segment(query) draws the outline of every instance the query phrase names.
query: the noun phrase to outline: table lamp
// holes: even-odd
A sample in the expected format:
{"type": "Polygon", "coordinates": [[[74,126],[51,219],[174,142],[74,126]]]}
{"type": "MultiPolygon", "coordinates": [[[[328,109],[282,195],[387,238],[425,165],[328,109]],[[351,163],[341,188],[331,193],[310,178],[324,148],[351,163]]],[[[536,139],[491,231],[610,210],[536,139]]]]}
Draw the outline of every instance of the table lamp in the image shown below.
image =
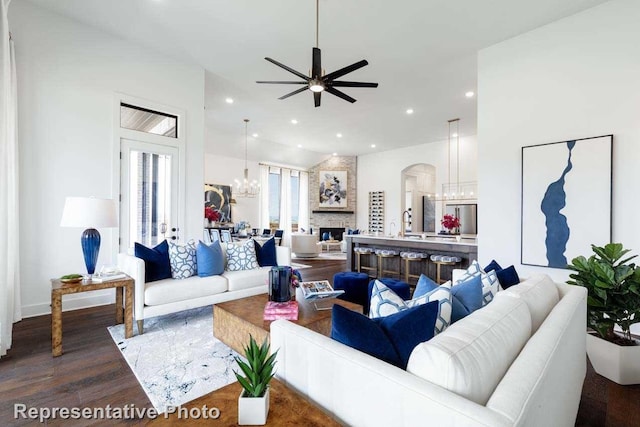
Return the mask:
{"type": "Polygon", "coordinates": [[[88,197],[67,197],[65,202],[60,227],[79,227],[86,228],[81,236],[81,242],[85,263],[89,278],[94,274],[99,252],[101,238],[100,234],[96,228],[105,227],[117,227],[117,223],[116,202],[112,199],[104,199],[88,197]]]}

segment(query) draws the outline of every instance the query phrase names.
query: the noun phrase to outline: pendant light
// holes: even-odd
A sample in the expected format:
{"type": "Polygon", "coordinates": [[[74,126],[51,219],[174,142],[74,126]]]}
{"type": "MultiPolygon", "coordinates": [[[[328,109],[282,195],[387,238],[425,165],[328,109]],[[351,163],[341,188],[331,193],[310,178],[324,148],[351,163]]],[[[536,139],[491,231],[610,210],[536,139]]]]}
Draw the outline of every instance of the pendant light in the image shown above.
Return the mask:
{"type": "Polygon", "coordinates": [[[252,198],[257,196],[259,192],[260,188],[257,180],[252,180],[250,183],[248,176],[247,156],[248,154],[248,125],[249,119],[244,119],[245,125],[245,163],[243,177],[242,181],[235,178],[236,188],[233,193],[233,198],[252,198]]]}

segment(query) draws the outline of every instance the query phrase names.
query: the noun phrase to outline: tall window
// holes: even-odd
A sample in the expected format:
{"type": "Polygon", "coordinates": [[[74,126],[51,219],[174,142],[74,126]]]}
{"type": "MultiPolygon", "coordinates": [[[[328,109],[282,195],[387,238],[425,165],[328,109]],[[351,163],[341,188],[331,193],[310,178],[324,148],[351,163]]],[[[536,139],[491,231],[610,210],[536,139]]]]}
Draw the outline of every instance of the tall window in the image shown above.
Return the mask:
{"type": "MultiPolygon", "coordinates": [[[[300,187],[303,185],[308,187],[308,178],[302,179],[302,175],[307,176],[306,172],[302,172],[286,168],[272,167],[268,167],[268,174],[262,176],[262,180],[267,180],[268,194],[262,199],[262,203],[268,203],[268,215],[269,227],[272,229],[284,229],[285,231],[298,232],[302,223],[303,228],[308,226],[308,209],[306,204],[308,197],[308,189],[300,187]],[[286,215],[283,219],[282,215],[286,215]]],[[[264,216],[262,222],[267,220],[264,216]]]]}
{"type": "Polygon", "coordinates": [[[297,232],[299,228],[299,215],[300,193],[300,186],[299,171],[292,171],[290,179],[291,195],[291,232],[297,232]]]}
{"type": "Polygon", "coordinates": [[[280,224],[280,185],[280,168],[270,168],[269,175],[269,181],[268,185],[269,191],[269,227],[272,229],[278,229],[280,224]]]}

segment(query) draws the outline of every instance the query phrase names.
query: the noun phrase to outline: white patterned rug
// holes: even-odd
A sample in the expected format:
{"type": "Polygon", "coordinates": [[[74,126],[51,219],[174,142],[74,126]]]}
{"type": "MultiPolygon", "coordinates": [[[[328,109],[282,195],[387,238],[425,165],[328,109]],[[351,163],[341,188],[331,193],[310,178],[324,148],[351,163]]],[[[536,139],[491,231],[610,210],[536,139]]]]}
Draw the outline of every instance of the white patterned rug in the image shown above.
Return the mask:
{"type": "Polygon", "coordinates": [[[238,369],[233,357],[239,355],[213,336],[212,306],[208,306],[145,320],[144,334],[124,339],[124,324],[108,327],[110,334],[156,410],[164,412],[166,407],[179,405],[236,381],[233,369],[238,369]]]}
{"type": "Polygon", "coordinates": [[[321,252],[319,255],[320,258],[330,260],[346,260],[347,258],[346,253],[336,251],[332,252],[321,252]]]}

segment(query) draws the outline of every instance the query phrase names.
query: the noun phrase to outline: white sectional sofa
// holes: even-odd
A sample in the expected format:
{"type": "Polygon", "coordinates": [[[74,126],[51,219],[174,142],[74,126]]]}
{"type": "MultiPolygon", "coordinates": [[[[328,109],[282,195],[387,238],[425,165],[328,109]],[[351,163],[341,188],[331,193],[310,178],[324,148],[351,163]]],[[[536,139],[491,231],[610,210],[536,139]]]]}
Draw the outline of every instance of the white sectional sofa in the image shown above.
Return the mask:
{"type": "Polygon", "coordinates": [[[454,324],[431,340],[417,346],[412,353],[405,371],[291,322],[280,320],[271,325],[271,349],[278,349],[277,364],[277,377],[315,402],[345,424],[356,426],[553,426],[574,426],[586,370],[586,292],[584,288],[554,283],[547,275],[537,275],[510,289],[499,292],[491,303],[454,324]]]}
{"type": "MultiPolygon", "coordinates": [[[[221,275],[205,277],[193,276],[186,279],[165,279],[145,284],[145,265],[143,260],[129,254],[122,253],[118,255],[118,267],[135,280],[134,303],[134,316],[138,325],[138,333],[143,334],[143,323],[144,319],[213,304],[246,297],[267,292],[268,274],[270,267],[260,267],[256,269],[240,271],[226,271],[221,275]]],[[[286,266],[291,265],[291,253],[289,247],[276,246],[277,265],[286,266]]],[[[226,243],[221,243],[225,256],[225,268],[227,263],[226,256],[226,243]]]]}

